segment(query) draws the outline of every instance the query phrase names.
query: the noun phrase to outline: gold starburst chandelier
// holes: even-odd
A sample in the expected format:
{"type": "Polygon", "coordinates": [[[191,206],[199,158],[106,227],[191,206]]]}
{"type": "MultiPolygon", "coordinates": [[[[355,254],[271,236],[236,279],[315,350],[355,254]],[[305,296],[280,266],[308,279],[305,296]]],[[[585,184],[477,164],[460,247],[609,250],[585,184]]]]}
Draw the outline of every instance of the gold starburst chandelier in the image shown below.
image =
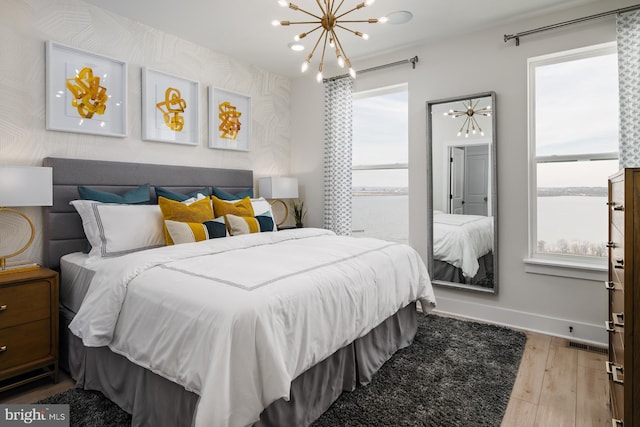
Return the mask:
{"type": "Polygon", "coordinates": [[[298,11],[315,18],[315,20],[305,21],[273,21],[273,26],[285,26],[301,24],[307,24],[316,25],[312,30],[297,34],[293,40],[298,41],[318,30],[322,30],[311,52],[302,65],[302,72],[306,71],[309,67],[311,59],[322,41],[322,53],[316,77],[319,83],[323,80],[324,59],[328,47],[335,50],[338,64],[341,68],[347,67],[352,78],[356,78],[356,73],[351,64],[336,33],[336,29],[340,28],[366,40],[369,35],[347,28],[341,24],[348,23],[371,23],[386,22],[386,18],[375,18],[360,20],[347,20],[343,18],[350,13],[372,4],[376,0],[367,0],[344,12],[339,11],[346,0],[315,0],[321,11],[320,15],[309,12],[286,0],[278,0],[279,5],[298,11]]]}
{"type": "Polygon", "coordinates": [[[484,137],[484,133],[476,120],[477,115],[488,117],[491,116],[491,105],[477,109],[476,109],[480,99],[476,100],[470,99],[462,102],[464,109],[462,110],[457,110],[451,109],[443,114],[446,116],[451,116],[453,119],[464,116],[465,120],[462,125],[457,135],[458,137],[464,132],[466,137],[468,137],[470,132],[475,135],[477,131],[484,137]]]}

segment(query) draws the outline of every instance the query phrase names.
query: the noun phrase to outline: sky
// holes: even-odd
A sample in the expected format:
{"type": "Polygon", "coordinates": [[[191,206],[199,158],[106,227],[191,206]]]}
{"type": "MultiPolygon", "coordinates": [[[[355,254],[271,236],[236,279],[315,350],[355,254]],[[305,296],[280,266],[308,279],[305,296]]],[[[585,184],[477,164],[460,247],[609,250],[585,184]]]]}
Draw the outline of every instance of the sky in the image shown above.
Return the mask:
{"type": "MultiPolygon", "coordinates": [[[[618,79],[617,54],[612,54],[541,66],[536,68],[535,87],[536,121],[535,125],[536,143],[536,152],[537,156],[618,152],[618,79]]],[[[607,177],[618,170],[618,160],[601,161],[539,164],[537,173],[538,187],[595,186],[606,187],[607,177]]]]}

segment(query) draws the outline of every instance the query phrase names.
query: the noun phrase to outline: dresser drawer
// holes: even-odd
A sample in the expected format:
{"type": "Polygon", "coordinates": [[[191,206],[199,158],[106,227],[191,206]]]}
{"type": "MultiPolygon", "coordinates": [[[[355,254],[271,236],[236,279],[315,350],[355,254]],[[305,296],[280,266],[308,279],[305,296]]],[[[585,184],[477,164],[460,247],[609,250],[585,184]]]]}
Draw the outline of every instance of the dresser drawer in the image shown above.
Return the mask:
{"type": "Polygon", "coordinates": [[[44,358],[51,354],[52,345],[51,340],[51,320],[49,318],[32,322],[9,328],[0,329],[0,362],[0,371],[44,358]]]}
{"type": "Polygon", "coordinates": [[[47,281],[37,281],[18,285],[5,286],[0,288],[0,329],[18,325],[36,320],[49,318],[51,314],[51,284],[47,281]]]}
{"type": "Polygon", "coordinates": [[[610,218],[612,223],[616,225],[620,230],[620,231],[624,232],[624,202],[625,198],[624,191],[624,182],[614,182],[611,186],[611,191],[609,199],[609,207],[611,214],[610,218]]]}
{"type": "Polygon", "coordinates": [[[616,327],[614,333],[610,333],[610,338],[611,348],[614,353],[609,356],[609,360],[617,365],[622,366],[624,365],[624,328],[620,328],[616,327]]]}

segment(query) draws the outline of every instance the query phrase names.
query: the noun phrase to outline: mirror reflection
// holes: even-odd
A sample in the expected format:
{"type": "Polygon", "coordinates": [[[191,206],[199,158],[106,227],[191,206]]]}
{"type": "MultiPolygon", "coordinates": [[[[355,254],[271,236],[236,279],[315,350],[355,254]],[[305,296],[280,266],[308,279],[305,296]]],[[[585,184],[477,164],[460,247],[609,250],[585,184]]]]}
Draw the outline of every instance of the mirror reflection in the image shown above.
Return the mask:
{"type": "Polygon", "coordinates": [[[431,193],[429,215],[431,232],[429,260],[431,279],[437,284],[497,293],[496,221],[497,205],[496,178],[495,93],[487,93],[427,102],[429,139],[430,189],[431,193]]]}

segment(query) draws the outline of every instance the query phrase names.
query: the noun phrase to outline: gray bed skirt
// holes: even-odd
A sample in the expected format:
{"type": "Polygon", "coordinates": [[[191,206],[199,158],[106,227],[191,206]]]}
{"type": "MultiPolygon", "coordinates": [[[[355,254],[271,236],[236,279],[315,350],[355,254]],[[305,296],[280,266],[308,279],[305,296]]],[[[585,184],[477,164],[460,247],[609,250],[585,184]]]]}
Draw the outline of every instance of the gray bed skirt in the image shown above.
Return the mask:
{"type": "MultiPolygon", "coordinates": [[[[336,352],[296,378],[292,383],[290,401],[280,399],[270,404],[262,413],[259,420],[254,426],[265,427],[269,426],[294,427],[307,426],[322,415],[343,391],[353,391],[356,387],[369,383],[375,373],[396,351],[411,344],[417,331],[417,306],[413,303],[400,310],[364,336],[336,352]]],[[[83,346],[80,340],[69,332],[68,325],[74,315],[69,311],[61,308],[61,367],[69,372],[79,388],[100,391],[124,410],[132,415],[132,426],[175,427],[191,426],[195,409],[199,398],[197,394],[186,391],[183,387],[147,370],[112,352],[106,347],[89,348],[83,346]]]]}

